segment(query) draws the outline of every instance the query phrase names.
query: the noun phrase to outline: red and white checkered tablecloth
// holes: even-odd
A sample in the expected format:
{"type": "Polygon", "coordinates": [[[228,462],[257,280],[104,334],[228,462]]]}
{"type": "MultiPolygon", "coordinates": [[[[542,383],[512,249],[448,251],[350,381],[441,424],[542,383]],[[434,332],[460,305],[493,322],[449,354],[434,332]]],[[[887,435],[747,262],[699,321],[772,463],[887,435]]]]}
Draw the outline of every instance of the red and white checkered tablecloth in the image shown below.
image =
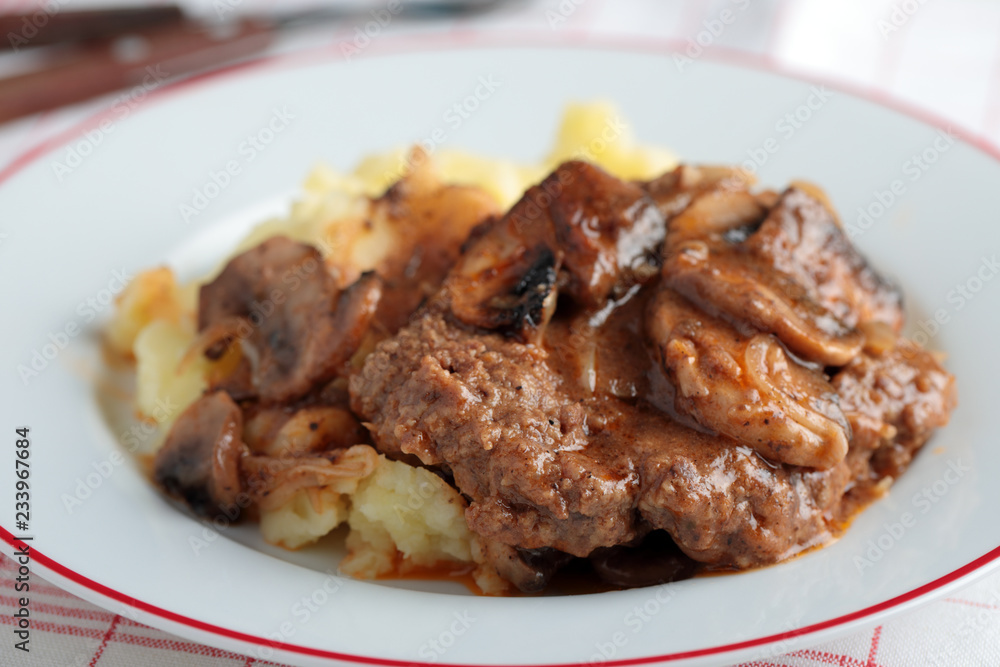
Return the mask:
{"type": "MultiPolygon", "coordinates": [[[[876,99],[889,100],[929,112],[962,128],[980,143],[1000,146],[1000,2],[993,0],[838,0],[526,0],[499,12],[461,21],[445,21],[432,28],[444,38],[469,39],[481,31],[527,33],[559,39],[570,36],[666,40],[680,47],[695,39],[727,7],[738,5],[744,10],[740,21],[712,39],[711,48],[770,67],[845,84],[876,99]]],[[[795,645],[793,652],[746,665],[804,667],[833,664],[848,667],[898,667],[914,665],[1000,665],[1000,573],[961,591],[876,627],[818,646],[795,645]]],[[[32,581],[32,653],[15,652],[9,640],[0,641],[0,667],[131,667],[135,665],[183,667],[259,666],[272,664],[183,640],[103,610],[35,577],[32,581]]],[[[0,129],[0,173],[21,154],[78,122],[107,101],[87,104],[18,121],[0,129]]],[[[277,53],[339,42],[352,34],[352,25],[287,36],[272,49],[277,53]]],[[[13,563],[0,556],[0,625],[12,626],[16,601],[13,563]]],[[[278,7],[278,0],[241,0],[241,12],[278,7]]],[[[0,0],[0,12],[42,4],[29,0],[0,0]]],[[[211,12],[212,0],[189,0],[181,3],[190,9],[211,12]]],[[[127,3],[62,0],[63,8],[127,3]]],[[[393,24],[387,31],[404,34],[412,28],[393,24]]],[[[0,73],[11,66],[0,60],[0,73]]]]}
{"type": "MultiPolygon", "coordinates": [[[[23,654],[15,650],[7,639],[0,644],[0,665],[25,667],[267,667],[275,664],[185,640],[104,610],[32,575],[30,604],[32,617],[31,653],[23,654]]],[[[934,602],[886,623],[832,642],[797,649],[775,658],[744,663],[738,667],[814,667],[834,665],[845,667],[908,667],[912,665],[1000,665],[1000,575],[995,575],[963,590],[961,594],[934,602]]],[[[12,626],[17,602],[14,587],[16,564],[0,555],[0,625],[12,626]]]]}

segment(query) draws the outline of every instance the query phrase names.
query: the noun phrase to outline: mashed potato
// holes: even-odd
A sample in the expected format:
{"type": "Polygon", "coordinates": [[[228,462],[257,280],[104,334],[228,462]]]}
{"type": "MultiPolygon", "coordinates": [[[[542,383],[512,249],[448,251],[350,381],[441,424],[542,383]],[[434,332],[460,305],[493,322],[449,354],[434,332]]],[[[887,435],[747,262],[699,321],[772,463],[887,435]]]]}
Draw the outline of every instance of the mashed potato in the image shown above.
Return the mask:
{"type": "Polygon", "coordinates": [[[314,542],[329,533],[347,520],[350,505],[348,495],[328,487],[319,489],[299,491],[287,502],[278,509],[271,511],[260,511],[260,528],[263,538],[269,543],[293,550],[314,542]]]}
{"type": "MultiPolygon", "coordinates": [[[[637,145],[629,128],[610,104],[594,103],[568,106],[552,150],[540,164],[528,166],[442,148],[431,157],[419,149],[399,149],[365,158],[352,173],[341,173],[326,165],[317,166],[307,177],[301,195],[286,216],[259,224],[234,250],[230,257],[279,234],[317,246],[340,286],[347,286],[364,271],[375,267],[393,243],[390,228],[369,217],[371,202],[399,177],[435,179],[441,183],[477,186],[495,201],[498,210],[506,210],[530,187],[566,159],[585,159],[624,179],[650,179],[675,166],[678,160],[667,151],[637,145]]],[[[360,481],[299,491],[281,507],[260,512],[260,528],[266,541],[294,550],[313,542],[346,522],[350,529],[347,541],[349,555],[340,566],[346,573],[365,578],[447,563],[471,568],[478,584],[486,593],[502,593],[508,585],[483,563],[478,543],[464,521],[465,500],[455,489],[430,471],[381,458],[373,473],[360,481]]],[[[145,417],[158,420],[164,429],[205,389],[213,365],[200,354],[190,354],[196,340],[197,288],[217,275],[217,270],[197,281],[180,286],[169,268],[158,268],[140,274],[119,297],[116,312],[105,333],[111,349],[135,358],[137,379],[136,408],[145,417]]]]}
{"type": "Polygon", "coordinates": [[[442,561],[471,562],[471,534],[464,521],[465,501],[458,492],[439,477],[430,471],[380,457],[380,462],[374,473],[361,482],[356,492],[351,498],[351,508],[347,520],[351,529],[348,541],[352,554],[341,566],[349,573],[372,577],[388,573],[395,569],[397,552],[412,566],[432,566],[442,561]]]}
{"type": "Polygon", "coordinates": [[[210,364],[201,354],[188,354],[195,337],[194,325],[155,319],[142,328],[136,336],[132,348],[136,363],[136,408],[146,417],[157,421],[163,426],[169,425],[189,405],[200,396],[206,387],[210,364]]]}

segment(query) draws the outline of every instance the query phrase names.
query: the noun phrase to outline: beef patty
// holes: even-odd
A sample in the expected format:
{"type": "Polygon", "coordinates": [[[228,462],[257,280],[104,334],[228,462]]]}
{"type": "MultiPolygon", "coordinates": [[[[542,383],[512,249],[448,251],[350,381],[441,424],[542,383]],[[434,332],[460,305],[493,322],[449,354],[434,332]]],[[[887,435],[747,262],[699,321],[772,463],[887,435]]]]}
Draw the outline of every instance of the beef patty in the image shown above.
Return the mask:
{"type": "Polygon", "coordinates": [[[397,334],[380,343],[349,382],[352,410],[366,423],[379,450],[390,455],[410,455],[449,474],[469,502],[466,519],[501,572],[524,590],[538,590],[565,555],[585,557],[619,545],[634,545],[652,531],[665,530],[687,557],[710,566],[744,568],[773,563],[830,540],[859,506],[879,495],[938,426],[945,424],[955,401],[953,380],[932,355],[897,335],[902,322],[899,292],[872,270],[849,242],[821,193],[805,185],[782,193],[752,193],[746,175],[728,169],[682,167],[647,185],[626,184],[583,162],[562,165],[503,216],[476,230],[440,289],[397,334]]]}

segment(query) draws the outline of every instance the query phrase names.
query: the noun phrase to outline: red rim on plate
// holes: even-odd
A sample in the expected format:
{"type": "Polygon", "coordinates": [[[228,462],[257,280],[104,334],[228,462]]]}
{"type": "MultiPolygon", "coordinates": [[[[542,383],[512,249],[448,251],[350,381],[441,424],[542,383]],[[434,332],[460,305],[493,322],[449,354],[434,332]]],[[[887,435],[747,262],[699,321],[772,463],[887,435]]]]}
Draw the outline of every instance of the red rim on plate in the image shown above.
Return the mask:
{"type": "MultiPolygon", "coordinates": [[[[13,549],[29,548],[32,561],[60,578],[71,582],[102,598],[124,604],[148,614],[203,632],[240,642],[307,656],[395,667],[432,667],[435,663],[362,656],[269,640],[199,621],[133,598],[74,571],[39,552],[0,525],[0,538],[13,549]]],[[[967,564],[928,583],[893,598],[857,611],[797,629],[749,640],[700,649],[645,657],[606,661],[610,667],[666,662],[719,655],[764,646],[829,630],[875,616],[932,594],[973,574],[983,575],[989,565],[1000,560],[999,546],[967,564]]],[[[963,141],[1000,162],[1000,149],[985,138],[952,126],[946,119],[877,91],[813,77],[806,78],[782,68],[773,59],[749,53],[717,48],[704,53],[709,60],[759,70],[810,83],[819,83],[909,116],[925,124],[940,128],[947,128],[963,141]]],[[[557,40],[545,35],[463,31],[452,35],[452,42],[461,41],[462,48],[532,47],[553,48],[580,47],[666,55],[680,51],[686,44],[677,40],[594,39],[588,36],[557,40]]],[[[154,101],[203,85],[216,79],[271,66],[292,66],[306,62],[322,62],[341,56],[338,48],[328,46],[298,52],[290,55],[265,57],[187,79],[151,92],[148,101],[154,101]]],[[[21,154],[0,171],[0,185],[42,156],[71,141],[99,124],[113,110],[107,109],[93,115],[64,131],[39,143],[21,154]]],[[[429,51],[447,50],[456,46],[439,36],[432,38],[397,38],[369,57],[378,57],[416,50],[429,51]]],[[[583,667],[589,663],[525,663],[515,667],[583,667]]],[[[483,667],[472,664],[448,663],[452,667],[483,667]]]]}

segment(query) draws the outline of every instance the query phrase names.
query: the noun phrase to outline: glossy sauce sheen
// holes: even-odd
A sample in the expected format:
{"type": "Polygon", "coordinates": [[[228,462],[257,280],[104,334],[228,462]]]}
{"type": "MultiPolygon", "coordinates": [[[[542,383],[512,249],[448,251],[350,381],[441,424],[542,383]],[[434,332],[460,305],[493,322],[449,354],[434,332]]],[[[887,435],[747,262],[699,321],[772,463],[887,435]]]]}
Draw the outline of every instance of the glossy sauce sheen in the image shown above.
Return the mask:
{"type": "Polygon", "coordinates": [[[569,556],[584,558],[601,549],[635,550],[648,535],[667,532],[686,557],[712,569],[742,569],[775,563],[830,541],[856,509],[877,495],[887,474],[897,475],[954,405],[953,380],[929,354],[894,334],[901,321],[898,292],[874,273],[850,245],[825,203],[801,188],[757,197],[733,183],[735,171],[681,168],[642,190],[576,163],[564,165],[491,227],[481,231],[445,281],[445,288],[394,337],[381,343],[349,385],[353,410],[372,425],[373,440],[383,452],[418,456],[425,465],[445,467],[471,502],[466,518],[501,574],[524,590],[539,590],[569,556]],[[534,281],[536,309],[528,320],[518,299],[539,257],[549,257],[557,279],[534,281]],[[869,346],[860,324],[881,321],[889,341],[869,346]],[[694,247],[704,274],[687,274],[682,259],[694,247]],[[547,205],[539,195],[559,183],[559,196],[547,205]],[[813,266],[787,268],[801,254],[813,266]],[[665,216],[666,224],[648,220],[651,210],[665,216]]]}
{"type": "MultiPolygon", "coordinates": [[[[681,167],[647,184],[624,183],[585,162],[564,163],[500,217],[476,190],[432,183],[414,174],[371,203],[369,224],[394,242],[370,272],[356,275],[324,271],[316,248],[277,236],[238,256],[200,293],[199,318],[204,354],[217,363],[211,388],[179,417],[154,463],[154,477],[166,490],[210,518],[244,495],[252,500],[250,511],[281,508],[293,495],[363,478],[378,466],[377,452],[440,472],[468,501],[465,517],[482,553],[476,567],[491,569],[525,593],[590,572],[611,589],[663,583],[707,570],[743,569],[776,563],[830,541],[858,509],[884,491],[936,428],[944,425],[955,402],[953,379],[929,353],[898,335],[903,320],[898,290],[876,274],[849,242],[821,192],[803,184],[779,193],[749,191],[747,175],[732,169],[681,167]],[[292,273],[299,282],[276,315],[237,341],[253,303],[280,288],[292,273]]],[[[466,578],[464,571],[412,571],[399,561],[398,576],[466,578]]]]}

